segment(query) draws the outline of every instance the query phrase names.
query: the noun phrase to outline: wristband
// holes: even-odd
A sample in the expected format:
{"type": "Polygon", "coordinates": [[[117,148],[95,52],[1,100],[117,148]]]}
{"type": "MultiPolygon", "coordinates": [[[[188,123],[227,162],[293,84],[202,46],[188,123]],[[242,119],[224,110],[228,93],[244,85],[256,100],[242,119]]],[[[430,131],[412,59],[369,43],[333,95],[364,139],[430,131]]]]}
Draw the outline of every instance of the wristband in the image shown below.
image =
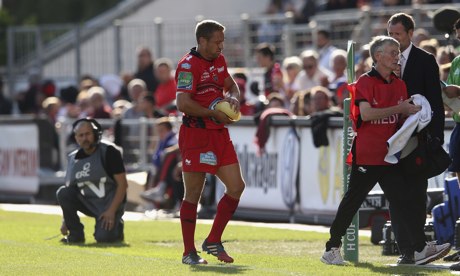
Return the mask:
{"type": "Polygon", "coordinates": [[[216,98],[209,106],[208,108],[212,110],[215,110],[215,107],[218,102],[222,100],[222,98],[216,98]]]}

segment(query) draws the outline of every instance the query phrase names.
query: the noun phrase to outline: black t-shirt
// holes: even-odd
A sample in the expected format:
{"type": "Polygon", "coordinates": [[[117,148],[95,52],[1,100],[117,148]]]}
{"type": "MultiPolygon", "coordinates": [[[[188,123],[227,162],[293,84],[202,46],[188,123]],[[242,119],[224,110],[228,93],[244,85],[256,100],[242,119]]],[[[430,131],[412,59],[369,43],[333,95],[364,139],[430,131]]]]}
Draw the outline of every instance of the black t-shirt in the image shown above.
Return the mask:
{"type": "Polygon", "coordinates": [[[146,83],[147,89],[150,93],[148,94],[151,95],[155,92],[157,87],[158,87],[158,81],[154,73],[154,69],[153,62],[152,64],[148,66],[144,69],[135,73],[135,78],[137,78],[141,79],[146,83]]]}

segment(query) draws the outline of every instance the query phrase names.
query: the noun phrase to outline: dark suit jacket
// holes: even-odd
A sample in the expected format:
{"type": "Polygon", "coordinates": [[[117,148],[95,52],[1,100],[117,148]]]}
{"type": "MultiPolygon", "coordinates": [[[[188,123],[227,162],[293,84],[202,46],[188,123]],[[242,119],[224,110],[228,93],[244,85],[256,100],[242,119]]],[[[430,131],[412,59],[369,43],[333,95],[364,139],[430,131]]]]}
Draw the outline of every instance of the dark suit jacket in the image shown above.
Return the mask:
{"type": "Polygon", "coordinates": [[[441,92],[439,69],[435,57],[431,54],[413,45],[404,69],[403,79],[407,87],[409,95],[420,94],[426,97],[431,107],[433,116],[428,128],[432,136],[438,137],[443,144],[444,138],[444,124],[445,118],[444,109],[441,92]]]}

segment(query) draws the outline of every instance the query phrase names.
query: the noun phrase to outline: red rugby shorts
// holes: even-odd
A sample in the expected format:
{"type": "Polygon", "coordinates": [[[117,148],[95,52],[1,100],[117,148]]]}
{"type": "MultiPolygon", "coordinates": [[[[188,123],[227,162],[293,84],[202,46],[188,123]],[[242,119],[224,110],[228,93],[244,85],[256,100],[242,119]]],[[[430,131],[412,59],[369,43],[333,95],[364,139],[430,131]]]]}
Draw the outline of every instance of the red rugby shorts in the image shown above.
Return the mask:
{"type": "Polygon", "coordinates": [[[217,129],[212,129],[192,128],[181,125],[179,135],[179,146],[182,157],[182,168],[183,172],[204,172],[214,174],[216,173],[219,167],[228,165],[238,163],[237,156],[227,128],[217,129]]]}

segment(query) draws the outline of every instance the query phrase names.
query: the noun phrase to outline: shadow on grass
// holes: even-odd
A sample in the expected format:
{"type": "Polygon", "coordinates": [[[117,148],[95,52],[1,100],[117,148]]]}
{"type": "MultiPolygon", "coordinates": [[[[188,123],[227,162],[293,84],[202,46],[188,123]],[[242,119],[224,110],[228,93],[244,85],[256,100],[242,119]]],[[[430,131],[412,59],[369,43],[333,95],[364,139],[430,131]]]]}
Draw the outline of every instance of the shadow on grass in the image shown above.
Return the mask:
{"type": "Polygon", "coordinates": [[[86,248],[116,248],[129,247],[131,246],[127,243],[123,242],[105,243],[101,243],[93,242],[94,243],[89,243],[73,244],[71,245],[86,248]]]}
{"type": "Polygon", "coordinates": [[[148,240],[146,241],[145,242],[145,243],[150,244],[182,244],[182,241],[180,240],[148,240]]]}
{"type": "Polygon", "coordinates": [[[444,273],[449,270],[448,268],[439,266],[419,266],[413,265],[391,266],[376,266],[371,263],[363,262],[365,263],[355,263],[354,266],[360,268],[368,269],[376,273],[390,275],[432,275],[436,273],[444,273]]]}
{"type": "Polygon", "coordinates": [[[198,265],[190,266],[190,270],[194,272],[213,272],[221,274],[239,274],[244,272],[250,270],[250,268],[246,266],[236,265],[223,264],[219,265],[218,264],[214,265],[206,264],[208,265],[198,265]]]}

